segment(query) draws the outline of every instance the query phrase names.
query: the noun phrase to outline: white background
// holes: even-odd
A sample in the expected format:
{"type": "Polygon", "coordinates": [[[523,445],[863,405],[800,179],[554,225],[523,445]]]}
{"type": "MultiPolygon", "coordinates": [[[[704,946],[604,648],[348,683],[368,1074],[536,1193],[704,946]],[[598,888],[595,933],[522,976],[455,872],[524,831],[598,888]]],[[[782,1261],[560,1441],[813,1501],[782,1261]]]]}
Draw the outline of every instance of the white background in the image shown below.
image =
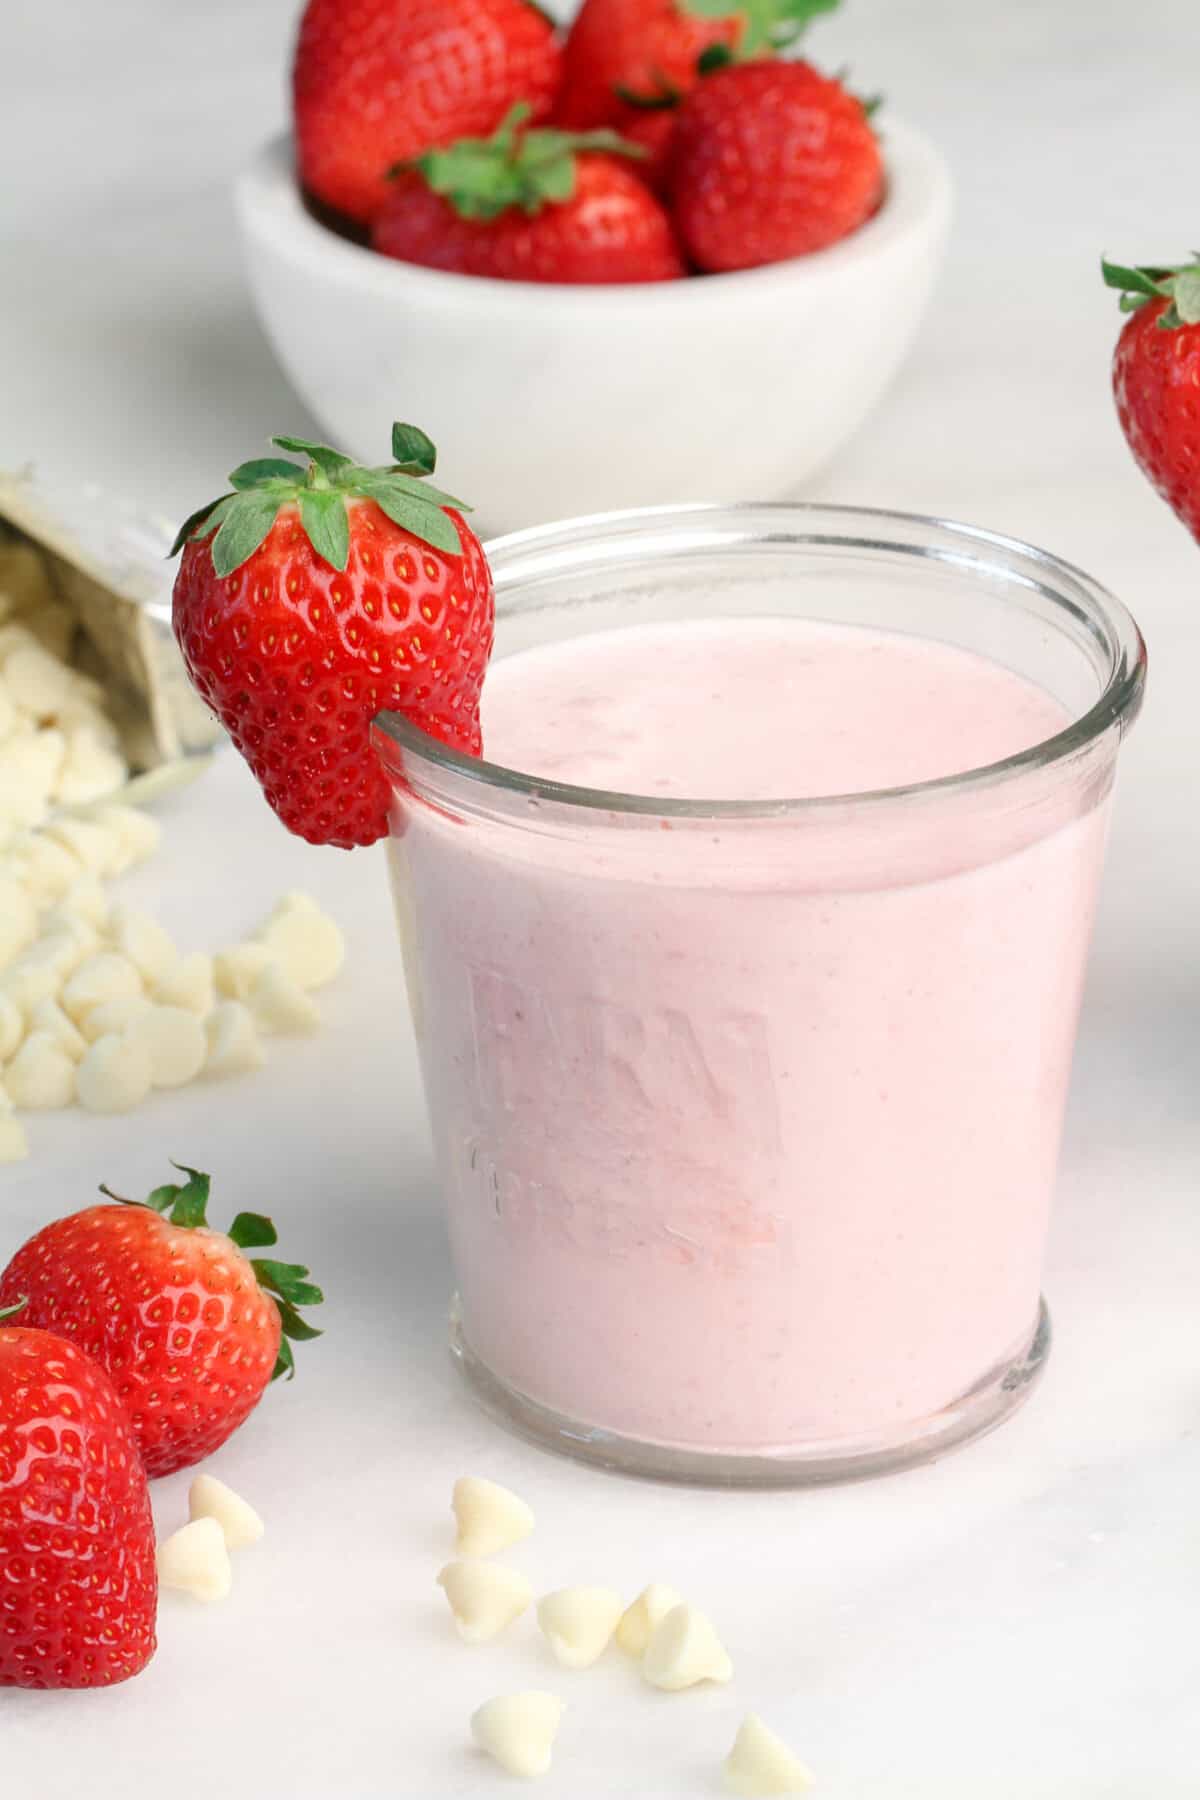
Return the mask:
{"type": "MultiPolygon", "coordinates": [[[[511,1442],[473,1412],[442,1350],[447,1266],[380,855],[309,851],[276,828],[231,756],[167,812],[167,854],[129,885],[197,948],[240,934],[282,887],[301,884],[323,896],[347,927],[351,957],[318,1039],[281,1048],[261,1077],[160,1098],[130,1120],[35,1120],[35,1159],[0,1173],[0,1247],[14,1246],[47,1215],[85,1204],[102,1177],[134,1190],[161,1179],[168,1154],[213,1168],[222,1216],[252,1205],[284,1220],[283,1253],[311,1260],[328,1287],[327,1336],[214,1465],[265,1511],[267,1542],[241,1559],[232,1602],[206,1611],[166,1597],[158,1659],[140,1680],[108,1695],[0,1695],[0,1760],[6,1788],[48,1796],[476,1796],[504,1790],[465,1742],[468,1711],[497,1688],[550,1684],[571,1701],[548,1794],[703,1797],[742,1709],[757,1706],[815,1766],[828,1799],[1163,1800],[1200,1793],[1198,1669],[1200,1288],[1200,873],[1196,853],[1200,552],[1135,474],[1111,413],[1107,365],[1118,316],[1095,271],[1101,247],[1125,259],[1178,259],[1200,233],[1195,207],[1200,26],[1193,1],[849,0],[845,16],[814,31],[812,52],[929,130],[953,163],[960,206],[947,272],[911,363],[873,423],[810,492],[835,499],[944,512],[1034,539],[1081,563],[1129,600],[1151,640],[1152,682],[1146,715],[1125,753],[1110,869],[1083,1026],[1048,1282],[1058,1343],[1038,1397],[1005,1431],[931,1469],[847,1490],[736,1498],[603,1479],[511,1442]],[[468,1468],[513,1482],[538,1508],[539,1534],[514,1557],[541,1584],[669,1578],[717,1615],[738,1665],[732,1689],[656,1698],[619,1665],[572,1677],[552,1670],[528,1625],[502,1647],[469,1652],[453,1642],[432,1577],[449,1550],[448,1488],[468,1468]]],[[[0,465],[35,459],[182,515],[273,431],[307,425],[260,340],[239,275],[227,194],[232,173],[282,118],[291,0],[115,0],[67,9],[7,0],[3,57],[0,465]]],[[[157,1487],[160,1523],[180,1522],[184,1479],[157,1487]]]]}

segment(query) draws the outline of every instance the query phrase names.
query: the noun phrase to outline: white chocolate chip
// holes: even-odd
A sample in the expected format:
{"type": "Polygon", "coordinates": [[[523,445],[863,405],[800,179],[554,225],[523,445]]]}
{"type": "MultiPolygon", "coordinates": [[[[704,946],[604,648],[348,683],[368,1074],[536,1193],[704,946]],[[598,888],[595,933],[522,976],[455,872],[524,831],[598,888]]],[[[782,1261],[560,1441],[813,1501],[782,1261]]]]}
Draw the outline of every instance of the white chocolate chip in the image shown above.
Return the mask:
{"type": "Polygon", "coordinates": [[[265,1058],[252,1014],[242,1002],[228,999],[215,1007],[205,1022],[208,1050],[205,1073],[215,1079],[248,1073],[263,1066],[265,1058]]]}
{"type": "Polygon", "coordinates": [[[146,861],[157,849],[161,839],[161,828],[156,820],[138,807],[115,803],[93,807],[90,813],[91,819],[117,841],[120,864],[119,872],[146,861]]]}
{"type": "Polygon", "coordinates": [[[23,1124],[14,1114],[0,1115],[0,1165],[11,1164],[27,1159],[29,1153],[28,1139],[23,1124]]]}
{"type": "Polygon", "coordinates": [[[89,1111],[101,1114],[123,1113],[131,1110],[145,1100],[151,1088],[152,1074],[150,1059],[144,1047],[124,1035],[108,1034],[97,1039],[88,1049],[77,1070],[77,1092],[80,1103],[89,1111]]]}
{"type": "Polygon", "coordinates": [[[37,904],[43,906],[61,900],[82,871],[79,859],[69,848],[40,830],[26,830],[9,844],[8,853],[20,870],[23,885],[37,904]]]}
{"type": "Polygon", "coordinates": [[[42,933],[37,948],[51,958],[64,983],[82,962],[97,952],[100,946],[99,936],[94,927],[85,919],[60,906],[50,908],[42,917],[42,933]]]}
{"type": "Polygon", "coordinates": [[[792,1795],[806,1792],[814,1785],[815,1777],[778,1736],[770,1730],[756,1714],[750,1713],[745,1716],[723,1768],[726,1788],[733,1794],[749,1797],[792,1795]]]}
{"type": "Polygon", "coordinates": [[[463,1556],[480,1557],[493,1555],[528,1537],[533,1531],[535,1523],[533,1512],[522,1499],[508,1488],[485,1478],[464,1477],[455,1482],[452,1505],[457,1524],[456,1548],[463,1556]]]}
{"type": "Polygon", "coordinates": [[[519,1572],[479,1559],[463,1559],[447,1564],[436,1577],[447,1598],[459,1636],[465,1642],[474,1644],[492,1640],[527,1609],[534,1595],[529,1582],[519,1572]]]}
{"type": "Polygon", "coordinates": [[[202,1601],[209,1602],[227,1598],[232,1588],[232,1568],[222,1527],[214,1517],[200,1517],[181,1528],[159,1545],[157,1553],[158,1576],[161,1586],[183,1591],[202,1601]]]}
{"type": "Polygon", "coordinates": [[[682,1603],[682,1595],[667,1584],[651,1583],[645,1587],[634,1602],[626,1609],[617,1626],[615,1637],[618,1647],[627,1654],[639,1659],[643,1655],[654,1629],[673,1608],[682,1603]]]}
{"type": "Polygon", "coordinates": [[[152,1004],[130,1016],[121,1034],[126,1041],[136,1043],[146,1052],[151,1072],[151,1085],[159,1089],[180,1087],[193,1080],[204,1066],[208,1047],[204,1023],[198,1015],[184,1008],[152,1004]]]}
{"type": "Polygon", "coordinates": [[[35,1006],[30,1016],[30,1027],[32,1031],[41,1031],[52,1037],[62,1051],[75,1063],[82,1059],[88,1045],[73,1022],[53,998],[45,998],[35,1006]]]}
{"type": "Polygon", "coordinates": [[[622,1614],[622,1597],[614,1591],[603,1587],[581,1586],[556,1591],[543,1597],[537,1608],[538,1623],[557,1661],[565,1667],[578,1670],[589,1667],[599,1659],[610,1643],[622,1614]]]}
{"type": "Polygon", "coordinates": [[[711,1621],[702,1613],[686,1604],[680,1604],[667,1613],[651,1633],[642,1664],[642,1674],[650,1684],[666,1691],[679,1691],[703,1681],[726,1682],[732,1677],[732,1663],[711,1621]]]}
{"type": "Polygon", "coordinates": [[[76,1066],[49,1033],[39,1030],[30,1033],[4,1071],[6,1089],[14,1105],[22,1110],[55,1110],[70,1105],[76,1094],[76,1066]]]}
{"type": "Polygon", "coordinates": [[[5,873],[0,873],[0,969],[6,967],[16,956],[33,942],[38,932],[37,908],[33,898],[26,888],[5,873]]]}
{"type": "Polygon", "coordinates": [[[532,1778],[545,1774],[550,1767],[553,1746],[566,1706],[557,1696],[545,1692],[527,1691],[499,1696],[487,1702],[471,1716],[471,1730],[476,1743],[509,1773],[515,1776],[532,1778]]]}
{"type": "Polygon", "coordinates": [[[215,1002],[212,957],[200,952],[194,952],[180,958],[164,977],[154,984],[151,997],[162,1005],[182,1007],[204,1017],[212,1010],[215,1002]]]}
{"type": "Polygon", "coordinates": [[[105,1001],[89,1009],[79,1020],[79,1028],[86,1041],[91,1042],[110,1034],[123,1035],[134,1020],[152,1009],[153,1003],[142,994],[124,996],[105,1001]]]}
{"type": "Polygon", "coordinates": [[[66,806],[84,805],[108,796],[123,785],[130,772],[124,758],[108,744],[87,724],[74,726],[68,734],[66,755],[56,777],[54,792],[59,803],[66,806]]]}
{"type": "Polygon", "coordinates": [[[303,890],[289,890],[276,903],[268,919],[267,924],[283,916],[294,913],[306,913],[310,915],[319,915],[322,910],[316,899],[303,890]]]}
{"type": "Polygon", "coordinates": [[[114,948],[136,967],[146,984],[152,985],[166,978],[179,960],[178,949],[165,929],[148,914],[129,907],[120,906],[113,909],[108,926],[108,934],[114,948]]]}
{"type": "Polygon", "coordinates": [[[9,993],[0,990],[0,1066],[15,1053],[25,1032],[25,1015],[9,993]]]}
{"type": "Polygon", "coordinates": [[[192,1481],[189,1492],[189,1518],[193,1521],[202,1518],[213,1518],[220,1526],[227,1549],[236,1550],[250,1547],[259,1542],[264,1534],[263,1521],[254,1509],[228,1486],[211,1475],[201,1473],[192,1481]]]}
{"type": "Polygon", "coordinates": [[[37,825],[46,817],[55,782],[65,754],[65,739],[59,731],[47,729],[27,735],[11,735],[0,747],[0,813],[19,824],[27,826],[37,825]]]}
{"type": "Polygon", "coordinates": [[[214,982],[218,993],[227,998],[246,1001],[255,982],[273,958],[265,944],[249,941],[218,953],[214,958],[214,982]]]}
{"type": "Polygon", "coordinates": [[[94,817],[65,817],[53,820],[44,827],[45,834],[73,852],[84,870],[101,875],[112,872],[111,865],[118,846],[117,834],[94,817]]]}
{"type": "Polygon", "coordinates": [[[62,1005],[77,1022],[92,1008],[108,1000],[143,995],[143,985],[138,971],[128,959],[113,951],[101,951],[85,959],[68,979],[62,991],[62,1005]]]}
{"type": "Polygon", "coordinates": [[[64,978],[61,949],[56,939],[40,939],[19,955],[0,976],[0,991],[16,1005],[27,1020],[35,1008],[43,999],[57,997],[62,987],[64,978]]]}
{"type": "Polygon", "coordinates": [[[280,964],[269,960],[250,988],[247,1002],[259,1028],[262,1032],[294,1035],[310,1033],[316,1030],[320,1021],[320,1014],[315,1002],[291,977],[280,964]]]}
{"type": "Polygon", "coordinates": [[[34,641],[27,645],[19,645],[8,653],[4,661],[5,683],[17,707],[37,718],[51,718],[60,706],[68,701],[71,695],[70,673],[66,664],[34,641]]]}
{"type": "Polygon", "coordinates": [[[98,932],[105,928],[109,915],[109,901],[102,882],[94,872],[87,871],[78,875],[62,897],[61,906],[89,924],[98,932]]]}
{"type": "Polygon", "coordinates": [[[331,981],[342,967],[345,956],[345,942],[339,927],[306,895],[292,892],[279,903],[257,936],[292,979],[304,989],[317,988],[331,981]]]}

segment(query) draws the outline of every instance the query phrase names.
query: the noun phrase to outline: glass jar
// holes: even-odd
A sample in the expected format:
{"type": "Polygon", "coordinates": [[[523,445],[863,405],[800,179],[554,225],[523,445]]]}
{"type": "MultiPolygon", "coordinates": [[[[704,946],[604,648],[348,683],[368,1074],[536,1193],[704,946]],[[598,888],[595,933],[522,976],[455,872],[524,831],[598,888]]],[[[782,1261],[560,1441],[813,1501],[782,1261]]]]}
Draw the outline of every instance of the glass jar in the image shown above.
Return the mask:
{"type": "Polygon", "coordinates": [[[456,1273],[452,1345],[463,1371],[490,1408],[523,1433],[596,1463],[640,1474],[724,1482],[799,1484],[903,1467],[996,1425],[1027,1395],[1050,1342],[1039,1286],[1072,1052],[1118,749],[1142,699],[1145,647],[1127,611],[1080,571],[1035,548],[977,529],[877,510],[783,505],[667,509],[587,519],[513,535],[489,546],[498,599],[496,655],[638,622],[789,616],[900,632],[975,652],[1035,683],[1061,704],[1068,721],[1055,736],[997,764],[902,788],[796,800],[673,800],[579,789],[458,755],[395,714],[377,720],[376,745],[395,786],[391,867],[456,1273]]]}

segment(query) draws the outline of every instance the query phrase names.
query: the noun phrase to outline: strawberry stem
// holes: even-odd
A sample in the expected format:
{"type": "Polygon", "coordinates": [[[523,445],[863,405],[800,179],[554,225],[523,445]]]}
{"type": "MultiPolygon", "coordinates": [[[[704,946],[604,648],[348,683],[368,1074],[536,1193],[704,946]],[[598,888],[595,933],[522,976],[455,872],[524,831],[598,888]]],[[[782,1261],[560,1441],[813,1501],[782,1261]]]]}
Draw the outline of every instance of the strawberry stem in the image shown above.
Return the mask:
{"type": "Polygon", "coordinates": [[[1119,306],[1122,313],[1133,313],[1154,300],[1166,299],[1169,303],[1158,318],[1157,325],[1166,331],[1200,323],[1200,253],[1193,253],[1193,262],[1180,265],[1154,266],[1119,265],[1101,257],[1101,270],[1104,284],[1120,292],[1119,306]]]}
{"type": "Polygon", "coordinates": [[[696,17],[713,20],[741,18],[743,29],[735,54],[743,59],[786,48],[796,41],[815,16],[836,10],[841,0],[678,0],[682,10],[696,17]]]}
{"type": "Polygon", "coordinates": [[[446,200],[463,218],[487,222],[517,207],[533,217],[549,204],[560,204],[571,199],[576,188],[578,154],[597,151],[641,160],[646,151],[607,128],[578,133],[552,129],[523,130],[530,109],[527,103],[515,104],[491,137],[463,138],[443,149],[432,150],[410,162],[396,165],[389,174],[418,171],[432,191],[446,200]]]}
{"type": "Polygon", "coordinates": [[[436,464],[436,448],[420,427],[398,423],[392,429],[393,464],[373,468],[361,467],[336,449],[296,437],[280,436],[271,440],[277,447],[307,457],[306,465],[274,457],[255,458],[236,467],[228,477],[232,491],[196,511],[182,525],[169,554],[173,557],[191,540],[211,537],[212,564],[218,577],[224,579],[240,567],[263,545],[282,507],[294,505],[299,509],[302,527],[315,554],[340,572],[346,568],[349,556],[348,501],[357,498],[372,500],[397,524],[417,538],[448,555],[461,556],[462,547],[457,528],[445,509],[471,510],[464,501],[427,481],[436,464]]]}

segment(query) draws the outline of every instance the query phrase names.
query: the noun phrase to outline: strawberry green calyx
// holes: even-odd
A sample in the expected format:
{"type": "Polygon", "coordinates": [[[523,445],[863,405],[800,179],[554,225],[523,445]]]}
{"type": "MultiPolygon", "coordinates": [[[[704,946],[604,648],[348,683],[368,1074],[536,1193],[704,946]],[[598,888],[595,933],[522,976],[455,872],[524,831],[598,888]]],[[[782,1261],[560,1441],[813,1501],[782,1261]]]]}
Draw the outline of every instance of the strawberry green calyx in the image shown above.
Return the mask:
{"type": "Polygon", "coordinates": [[[0,1327],[17,1316],[28,1306],[28,1297],[22,1294],[12,1303],[0,1308],[0,1327]]]}
{"type": "MultiPolygon", "coordinates": [[[[836,10],[841,0],[731,0],[677,0],[680,10],[695,17],[720,20],[740,16],[744,22],[744,30],[735,55],[739,59],[787,48],[799,38],[813,18],[836,10]]],[[[720,65],[710,63],[709,68],[720,65]]]]}
{"type": "Polygon", "coordinates": [[[576,155],[590,151],[641,159],[646,152],[608,128],[576,133],[554,129],[521,129],[531,110],[526,103],[515,105],[492,136],[485,138],[464,138],[445,149],[433,150],[390,171],[392,175],[414,170],[419,172],[433,192],[447,200],[463,218],[490,221],[517,207],[533,217],[547,205],[571,200],[576,188],[576,155]]]}
{"type": "Polygon", "coordinates": [[[173,557],[191,540],[212,536],[211,549],[214,571],[222,579],[233,573],[263,545],[282,506],[297,505],[303,529],[315,553],[339,572],[347,567],[350,537],[347,502],[356,498],[373,500],[394,522],[434,548],[451,555],[461,555],[460,537],[444,507],[470,511],[466,503],[427,482],[436,465],[436,449],[427,435],[414,425],[393,424],[391,465],[363,468],[335,449],[292,436],[271,439],[276,447],[308,457],[307,465],[279,457],[257,458],[239,465],[228,477],[232,491],[198,510],[183,523],[169,554],[173,557]]]}
{"type": "Polygon", "coordinates": [[[1166,299],[1169,303],[1156,322],[1161,329],[1176,329],[1182,326],[1200,324],[1200,252],[1194,252],[1192,263],[1162,267],[1118,265],[1102,257],[1101,270],[1105,285],[1120,292],[1119,310],[1124,313],[1135,312],[1153,300],[1166,299]]]}
{"type": "MultiPolygon", "coordinates": [[[[298,1308],[324,1303],[323,1291],[311,1281],[309,1268],[262,1258],[250,1258],[250,1265],[261,1288],[272,1297],[279,1314],[283,1331],[272,1379],[295,1376],[291,1341],[310,1341],[323,1334],[301,1317],[298,1308]]],[[[184,1183],[166,1184],[153,1190],[144,1201],[130,1201],[101,1183],[100,1192],[119,1205],[145,1207],[167,1217],[173,1225],[186,1229],[207,1228],[210,1175],[183,1165],[173,1164],[186,1179],[184,1183]]],[[[278,1235],[271,1220],[260,1214],[245,1212],[237,1214],[226,1235],[242,1251],[275,1246],[278,1235]]],[[[13,1311],[26,1303],[22,1300],[13,1311]]]]}

